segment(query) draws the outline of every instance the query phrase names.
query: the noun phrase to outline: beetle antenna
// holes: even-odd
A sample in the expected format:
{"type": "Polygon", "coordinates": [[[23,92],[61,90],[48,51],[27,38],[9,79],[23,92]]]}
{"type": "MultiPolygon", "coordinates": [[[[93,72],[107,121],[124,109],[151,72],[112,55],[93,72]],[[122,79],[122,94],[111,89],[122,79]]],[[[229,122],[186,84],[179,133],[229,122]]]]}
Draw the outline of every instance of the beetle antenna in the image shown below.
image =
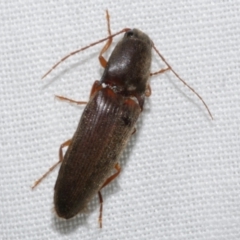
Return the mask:
{"type": "Polygon", "coordinates": [[[93,46],[105,41],[114,37],[124,32],[126,32],[131,29],[129,28],[125,28],[120,31],[109,36],[98,41],[94,42],[89,45],[74,51],[70,53],[64,57],[54,65],[53,66],[53,67],[42,76],[42,80],[44,78],[53,70],[61,63],[67,59],[71,56],[75,55],[76,54],[93,46]]]}
{"type": "Polygon", "coordinates": [[[210,110],[205,102],[201,96],[189,85],[178,75],[170,65],[165,59],[163,56],[158,50],[155,46],[154,44],[153,47],[156,52],[162,60],[168,67],[179,80],[193,92],[201,101],[205,107],[207,109],[208,113],[212,119],[213,121],[213,117],[210,111],[210,110]]]}

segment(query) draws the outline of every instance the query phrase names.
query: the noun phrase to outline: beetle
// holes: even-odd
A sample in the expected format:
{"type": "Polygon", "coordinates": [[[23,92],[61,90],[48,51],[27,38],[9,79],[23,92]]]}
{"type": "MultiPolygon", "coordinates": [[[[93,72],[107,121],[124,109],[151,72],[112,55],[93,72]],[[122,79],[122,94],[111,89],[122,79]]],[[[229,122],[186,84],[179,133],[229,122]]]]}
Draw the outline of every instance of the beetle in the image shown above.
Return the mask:
{"type": "MultiPolygon", "coordinates": [[[[62,218],[68,219],[73,217],[83,210],[91,199],[98,193],[100,204],[100,213],[99,217],[100,227],[102,227],[102,209],[103,201],[100,190],[108,184],[119,175],[121,169],[118,163],[119,158],[123,150],[126,146],[131,136],[135,131],[135,125],[143,109],[145,98],[150,96],[151,92],[149,81],[150,76],[170,70],[191,90],[196,94],[206,107],[211,117],[212,116],[206,104],[198,93],[185,82],[171,67],[156,48],[148,35],[137,29],[126,28],[114,34],[111,34],[110,25],[110,21],[108,11],[106,11],[108,26],[108,32],[109,36],[71,53],[63,58],[48,71],[43,77],[45,77],[63,61],[69,57],[77,53],[102,42],[107,41],[99,55],[99,59],[101,64],[105,69],[100,81],[95,81],[92,87],[89,100],[83,112],[76,131],[72,139],[67,141],[60,146],[59,153],[59,162],[57,163],[34,184],[33,189],[51,171],[53,170],[58,163],[62,162],[54,189],[54,204],[57,215],[62,218]],[[153,48],[168,67],[154,73],[150,73],[152,53],[153,48]],[[113,37],[124,32],[123,38],[118,42],[107,62],[102,54],[108,49],[111,44],[113,37]],[[68,148],[63,158],[63,148],[68,146],[68,148]],[[111,176],[111,172],[115,167],[116,173],[111,176]]],[[[74,103],[81,104],[85,103],[59,96],[56,96],[62,100],[66,100],[74,103]]]]}

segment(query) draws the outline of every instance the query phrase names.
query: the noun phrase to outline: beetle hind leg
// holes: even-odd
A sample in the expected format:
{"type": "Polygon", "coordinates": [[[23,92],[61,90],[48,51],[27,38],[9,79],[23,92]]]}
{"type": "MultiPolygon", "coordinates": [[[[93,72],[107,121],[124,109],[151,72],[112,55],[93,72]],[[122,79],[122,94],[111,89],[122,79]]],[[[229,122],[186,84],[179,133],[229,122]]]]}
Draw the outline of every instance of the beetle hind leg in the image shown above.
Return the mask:
{"type": "Polygon", "coordinates": [[[121,168],[119,164],[118,163],[115,165],[115,169],[118,171],[115,173],[106,180],[98,192],[98,194],[100,205],[99,221],[100,228],[102,228],[102,220],[103,204],[103,200],[102,195],[100,191],[103,188],[111,182],[120,174],[121,168]]]}

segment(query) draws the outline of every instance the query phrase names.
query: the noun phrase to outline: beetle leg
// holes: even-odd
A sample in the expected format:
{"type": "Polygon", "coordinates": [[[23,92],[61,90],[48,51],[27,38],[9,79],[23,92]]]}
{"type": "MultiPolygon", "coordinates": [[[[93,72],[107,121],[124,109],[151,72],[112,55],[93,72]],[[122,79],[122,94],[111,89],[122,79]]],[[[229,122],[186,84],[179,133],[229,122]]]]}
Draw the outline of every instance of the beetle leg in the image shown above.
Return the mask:
{"type": "MultiPolygon", "coordinates": [[[[100,53],[99,58],[100,63],[103,68],[105,68],[107,64],[107,60],[102,56],[104,52],[108,51],[107,50],[110,46],[112,42],[112,37],[110,37],[107,41],[100,53]]],[[[108,12],[108,10],[106,10],[106,15],[108,30],[108,35],[111,36],[112,34],[111,35],[110,20],[110,16],[108,12]]]]}
{"type": "Polygon", "coordinates": [[[71,139],[68,140],[62,144],[60,145],[59,152],[59,161],[52,166],[43,176],[36,181],[35,182],[33,186],[32,185],[32,189],[34,189],[48,174],[55,169],[56,166],[63,161],[63,150],[61,150],[65,147],[70,145],[71,141],[71,139]]]}
{"type": "MultiPolygon", "coordinates": [[[[89,102],[83,101],[78,101],[65,97],[57,95],[55,95],[55,99],[56,98],[62,101],[66,101],[72,103],[78,104],[79,105],[86,104],[89,102]]],[[[96,92],[102,89],[103,88],[100,82],[101,81],[96,80],[93,85],[92,88],[90,95],[90,97],[96,92]]]]}
{"type": "MultiPolygon", "coordinates": [[[[111,39],[116,36],[122,33],[126,32],[131,29],[129,28],[125,28],[120,31],[111,35],[110,35],[107,37],[99,40],[90,44],[89,45],[74,51],[70,53],[64,57],[54,65],[53,64],[52,68],[47,71],[42,77],[42,79],[44,78],[51,72],[60,64],[70,57],[74,55],[91,47],[107,40],[111,39]]],[[[105,50],[105,52],[110,45],[109,43],[109,45],[105,50]]],[[[105,60],[105,64],[106,63],[108,62],[104,59],[103,61],[105,60]]],[[[110,40],[110,44],[112,41],[113,40],[110,40]]],[[[100,55],[99,58],[101,57],[100,55]]],[[[104,62],[103,63],[104,65],[104,62]]]]}
{"type": "Polygon", "coordinates": [[[102,195],[100,191],[98,191],[98,194],[100,206],[100,210],[98,211],[100,211],[99,216],[99,223],[101,229],[102,227],[102,216],[103,204],[103,200],[102,195]]]}
{"type": "Polygon", "coordinates": [[[113,180],[120,174],[121,168],[119,164],[118,163],[115,165],[115,169],[118,171],[115,173],[106,180],[100,189],[100,190],[106,186],[107,185],[113,180]]]}
{"type": "Polygon", "coordinates": [[[159,71],[152,73],[150,73],[150,77],[151,76],[163,73],[171,69],[168,67],[167,68],[159,70],[159,71]]]}
{"type": "Polygon", "coordinates": [[[118,163],[115,165],[115,169],[118,171],[115,173],[106,180],[98,192],[99,200],[100,204],[100,208],[99,219],[100,228],[102,228],[102,218],[103,204],[103,200],[102,195],[100,191],[100,190],[114,180],[119,174],[121,170],[121,168],[119,164],[118,163]]]}
{"type": "Polygon", "coordinates": [[[87,102],[85,101],[77,101],[72,99],[57,95],[55,95],[55,99],[56,98],[62,101],[67,101],[71,103],[75,103],[80,105],[83,104],[87,104],[87,102]]]}
{"type": "Polygon", "coordinates": [[[71,143],[72,139],[70,139],[60,145],[59,152],[59,162],[58,163],[62,162],[63,160],[63,148],[69,146],[71,143]]]}
{"type": "MultiPolygon", "coordinates": [[[[169,66],[168,68],[162,69],[156,72],[152,73],[150,73],[150,77],[151,76],[163,73],[169,70],[170,70],[169,66]]],[[[150,97],[151,93],[151,88],[149,83],[146,88],[145,95],[146,97],[150,97]]]]}

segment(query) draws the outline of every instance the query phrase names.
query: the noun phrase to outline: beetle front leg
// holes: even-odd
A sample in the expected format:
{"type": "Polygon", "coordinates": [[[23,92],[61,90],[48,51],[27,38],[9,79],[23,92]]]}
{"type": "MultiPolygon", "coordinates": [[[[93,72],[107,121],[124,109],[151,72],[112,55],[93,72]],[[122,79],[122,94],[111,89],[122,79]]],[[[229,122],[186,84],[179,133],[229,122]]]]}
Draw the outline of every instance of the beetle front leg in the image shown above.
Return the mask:
{"type": "MultiPolygon", "coordinates": [[[[152,73],[150,73],[150,76],[157,75],[157,74],[161,74],[169,70],[170,70],[169,66],[168,68],[162,69],[156,72],[152,73]]],[[[146,97],[150,97],[151,95],[151,88],[149,83],[148,83],[145,91],[145,95],[146,97]]]]}
{"type": "Polygon", "coordinates": [[[150,73],[150,76],[157,75],[157,74],[161,74],[171,69],[168,67],[167,68],[159,70],[159,71],[152,73],[150,73]]]}
{"type": "MultiPolygon", "coordinates": [[[[104,52],[108,51],[107,50],[110,46],[112,42],[112,37],[110,37],[107,41],[103,48],[102,49],[99,55],[99,60],[102,67],[105,68],[107,65],[107,60],[102,56],[104,52]]],[[[108,35],[111,36],[110,20],[110,16],[108,12],[108,10],[106,10],[106,16],[108,28],[108,35]]]]}

